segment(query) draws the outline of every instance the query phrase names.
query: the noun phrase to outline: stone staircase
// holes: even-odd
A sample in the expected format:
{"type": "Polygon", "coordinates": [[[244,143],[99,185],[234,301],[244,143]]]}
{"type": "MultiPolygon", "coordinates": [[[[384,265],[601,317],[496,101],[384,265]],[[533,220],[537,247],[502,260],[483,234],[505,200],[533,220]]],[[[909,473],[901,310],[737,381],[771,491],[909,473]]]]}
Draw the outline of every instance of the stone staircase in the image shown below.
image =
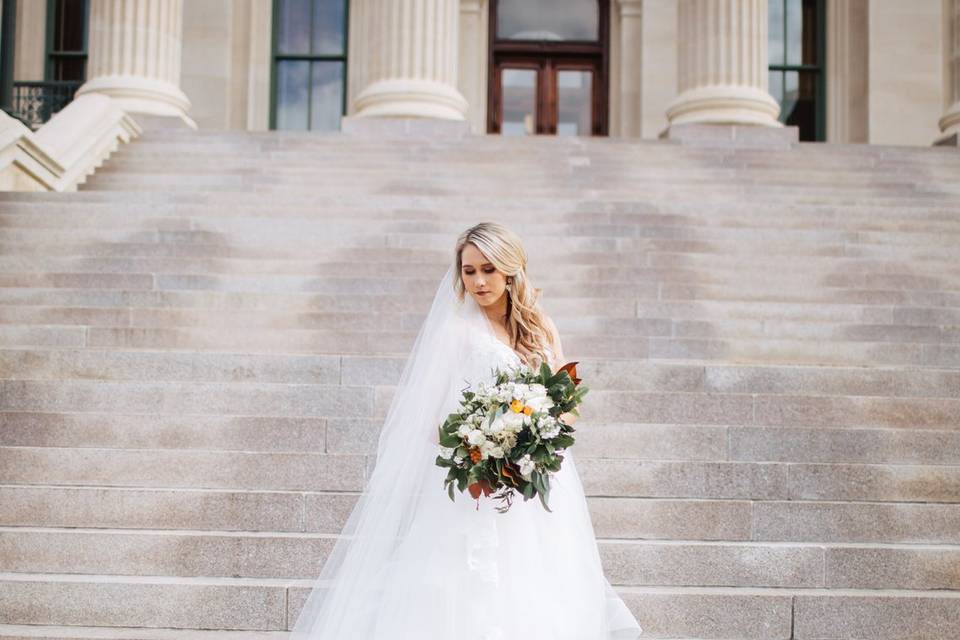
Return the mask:
{"type": "Polygon", "coordinates": [[[405,140],[320,134],[153,132],[120,151],[76,194],[0,194],[0,638],[284,638],[372,466],[377,433],[404,361],[459,231],[480,220],[500,220],[519,232],[529,249],[531,275],[591,391],[578,430],[578,461],[606,572],[645,629],[644,638],[740,640],[954,640],[960,636],[960,183],[960,155],[948,149],[802,144],[791,150],[696,148],[665,142],[566,138],[405,140]]]}

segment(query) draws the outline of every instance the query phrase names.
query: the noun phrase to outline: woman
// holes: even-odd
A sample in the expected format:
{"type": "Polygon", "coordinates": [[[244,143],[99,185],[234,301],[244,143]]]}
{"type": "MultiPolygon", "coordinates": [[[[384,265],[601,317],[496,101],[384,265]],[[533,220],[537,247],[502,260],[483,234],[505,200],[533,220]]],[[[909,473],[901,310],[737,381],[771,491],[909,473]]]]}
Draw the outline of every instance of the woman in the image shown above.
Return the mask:
{"type": "MultiPolygon", "coordinates": [[[[524,363],[537,368],[544,360],[556,371],[565,361],[556,327],[538,308],[539,291],[530,284],[526,272],[526,254],[518,237],[500,224],[483,222],[465,231],[456,242],[454,261],[441,282],[400,379],[378,441],[377,464],[302,609],[290,636],[296,640],[507,640],[633,640],[641,634],[638,623],[604,576],[586,501],[570,448],[551,482],[550,513],[537,500],[514,500],[508,512],[498,513],[492,499],[472,500],[468,494],[457,494],[452,502],[443,487],[446,469],[436,465],[438,429],[446,415],[456,409],[464,388],[482,381],[492,382],[494,369],[524,363]]],[[[565,413],[561,418],[571,423],[576,417],[565,413]]]]}

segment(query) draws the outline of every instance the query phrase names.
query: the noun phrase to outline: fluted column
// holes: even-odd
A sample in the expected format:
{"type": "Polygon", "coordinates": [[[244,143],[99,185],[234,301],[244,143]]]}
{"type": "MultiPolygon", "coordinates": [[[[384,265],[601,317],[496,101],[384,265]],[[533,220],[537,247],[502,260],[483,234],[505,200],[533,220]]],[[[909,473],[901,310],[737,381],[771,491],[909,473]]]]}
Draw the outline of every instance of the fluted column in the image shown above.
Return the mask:
{"type": "Polygon", "coordinates": [[[944,36],[945,62],[944,81],[945,111],[939,122],[939,126],[945,137],[960,133],[960,0],[944,0],[944,19],[945,23],[944,36]]]}
{"type": "Polygon", "coordinates": [[[186,115],[191,103],[179,86],[181,65],[183,0],[92,0],[90,11],[90,43],[87,81],[76,94],[97,93],[111,96],[126,112],[177,117],[195,128],[194,122],[186,115]]]}
{"type": "Polygon", "coordinates": [[[679,96],[668,106],[667,116],[671,124],[695,123],[740,124],[782,127],[778,121],[779,105],[768,92],[768,8],[766,0],[679,0],[678,53],[679,96]]]}
{"type": "Polygon", "coordinates": [[[369,44],[363,53],[365,88],[356,96],[354,105],[356,116],[416,117],[463,120],[468,104],[457,88],[459,0],[362,0],[363,35],[369,44]]]}

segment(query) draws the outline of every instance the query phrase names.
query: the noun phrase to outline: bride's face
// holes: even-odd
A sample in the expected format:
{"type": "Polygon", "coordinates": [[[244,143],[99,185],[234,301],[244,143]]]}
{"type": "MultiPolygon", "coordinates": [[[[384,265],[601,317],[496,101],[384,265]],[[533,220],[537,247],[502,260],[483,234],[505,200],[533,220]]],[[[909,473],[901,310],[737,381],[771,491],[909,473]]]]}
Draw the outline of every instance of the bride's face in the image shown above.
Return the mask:
{"type": "Polygon", "coordinates": [[[497,304],[506,293],[506,276],[501,272],[472,244],[467,243],[461,253],[461,277],[466,290],[482,307],[497,304]]]}

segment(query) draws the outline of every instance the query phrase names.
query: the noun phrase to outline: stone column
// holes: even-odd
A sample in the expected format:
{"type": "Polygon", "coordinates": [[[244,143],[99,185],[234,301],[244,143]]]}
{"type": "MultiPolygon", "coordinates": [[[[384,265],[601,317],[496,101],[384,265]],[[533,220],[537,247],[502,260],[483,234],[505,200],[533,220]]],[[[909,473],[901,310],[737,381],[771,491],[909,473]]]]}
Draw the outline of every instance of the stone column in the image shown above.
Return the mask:
{"type": "Polygon", "coordinates": [[[944,95],[945,109],[944,114],[939,121],[939,126],[943,135],[941,143],[948,143],[957,144],[957,140],[960,135],[960,0],[944,0],[943,5],[944,35],[944,95]]]}
{"type": "Polygon", "coordinates": [[[768,92],[768,15],[767,0],[679,0],[678,45],[678,88],[680,93],[666,111],[671,125],[694,123],[752,125],[782,127],[778,120],[779,105],[768,92]]]}
{"type": "Polygon", "coordinates": [[[179,87],[181,63],[183,0],[92,0],[90,11],[90,43],[88,69],[88,80],[77,92],[78,96],[87,93],[98,93],[114,98],[126,112],[179,118],[188,125],[195,128],[195,123],[186,115],[191,103],[179,87]]]}
{"type": "Polygon", "coordinates": [[[459,0],[362,0],[363,7],[360,13],[364,22],[362,30],[368,44],[363,57],[365,87],[354,99],[355,114],[360,117],[410,117],[464,120],[468,104],[457,88],[459,0]]]}

